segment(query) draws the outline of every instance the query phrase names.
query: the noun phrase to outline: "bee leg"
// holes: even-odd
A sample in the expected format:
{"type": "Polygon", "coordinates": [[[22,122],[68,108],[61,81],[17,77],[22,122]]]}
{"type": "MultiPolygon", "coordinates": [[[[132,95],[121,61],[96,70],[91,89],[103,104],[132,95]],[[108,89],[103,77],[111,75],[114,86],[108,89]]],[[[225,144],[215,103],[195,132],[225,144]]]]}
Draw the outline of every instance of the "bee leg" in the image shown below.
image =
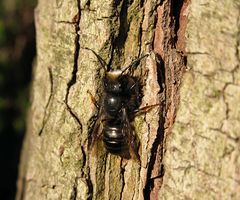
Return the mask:
{"type": "Polygon", "coordinates": [[[130,87],[130,91],[131,89],[132,91],[137,84],[137,82],[136,82],[130,87]]]}
{"type": "MultiPolygon", "coordinates": [[[[139,78],[138,76],[137,81],[135,81],[135,82],[130,88],[130,90],[133,90],[139,82],[141,84],[139,85],[144,85],[143,81],[140,76],[139,78]]],[[[143,76],[143,77],[147,76],[148,72],[149,71],[145,71],[144,75],[143,76]]]]}
{"type": "Polygon", "coordinates": [[[100,106],[97,102],[97,101],[94,96],[93,96],[89,90],[87,90],[87,92],[90,96],[92,102],[98,110],[100,107],[100,106]]]}
{"type": "Polygon", "coordinates": [[[132,138],[129,145],[130,145],[130,155],[140,164],[141,163],[139,154],[138,153],[138,147],[135,140],[135,137],[132,137],[132,138]]]}
{"type": "Polygon", "coordinates": [[[134,160],[136,160],[140,165],[141,161],[140,163],[140,157],[138,153],[138,147],[136,143],[136,137],[134,133],[134,131],[131,125],[126,112],[126,111],[125,107],[122,111],[122,116],[124,120],[122,121],[124,121],[123,126],[123,131],[126,135],[127,142],[129,146],[129,149],[130,157],[134,158],[134,160]]]}
{"type": "Polygon", "coordinates": [[[137,109],[134,111],[133,112],[134,116],[136,116],[144,114],[148,112],[153,108],[160,105],[161,104],[154,104],[152,105],[144,106],[144,107],[137,109]]]}
{"type": "Polygon", "coordinates": [[[102,131],[99,131],[101,125],[104,120],[102,114],[102,107],[100,107],[99,111],[98,109],[97,119],[94,123],[93,128],[90,132],[91,132],[89,139],[89,141],[88,146],[90,150],[95,149],[94,152],[95,150],[97,141],[98,141],[102,134],[102,131]]]}

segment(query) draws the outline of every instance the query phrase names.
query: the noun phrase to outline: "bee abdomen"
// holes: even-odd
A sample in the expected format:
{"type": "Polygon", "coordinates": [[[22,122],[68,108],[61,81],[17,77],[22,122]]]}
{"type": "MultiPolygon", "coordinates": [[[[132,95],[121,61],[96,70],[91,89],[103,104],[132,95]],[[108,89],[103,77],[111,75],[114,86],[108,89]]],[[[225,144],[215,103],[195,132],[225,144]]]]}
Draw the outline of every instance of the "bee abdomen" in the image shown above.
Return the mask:
{"type": "Polygon", "coordinates": [[[123,149],[127,146],[124,135],[122,133],[122,128],[120,124],[118,124],[110,125],[110,123],[105,125],[103,132],[104,131],[103,141],[104,141],[106,149],[111,153],[115,153],[116,154],[121,153],[123,149]]]}

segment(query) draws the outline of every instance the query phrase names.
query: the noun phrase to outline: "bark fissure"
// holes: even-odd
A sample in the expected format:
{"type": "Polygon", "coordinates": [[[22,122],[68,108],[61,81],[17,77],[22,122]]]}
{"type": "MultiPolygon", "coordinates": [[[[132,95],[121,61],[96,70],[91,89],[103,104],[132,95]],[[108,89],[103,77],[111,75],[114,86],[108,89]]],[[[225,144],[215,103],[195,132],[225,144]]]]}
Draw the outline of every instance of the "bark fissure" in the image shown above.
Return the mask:
{"type": "MultiPolygon", "coordinates": [[[[236,84],[235,83],[235,78],[234,74],[239,68],[240,63],[240,59],[239,55],[240,55],[239,51],[240,43],[240,26],[238,26],[237,34],[236,38],[235,51],[235,56],[237,61],[237,65],[230,71],[232,75],[232,82],[229,82],[225,83],[224,87],[222,91],[223,97],[224,102],[226,106],[226,118],[228,121],[229,117],[230,108],[229,110],[229,104],[226,99],[225,92],[225,91],[229,85],[238,85],[236,84]]],[[[237,25],[239,25],[240,23],[240,11],[238,12],[237,21],[237,25]]],[[[223,127],[223,122],[222,125],[223,127]]]]}
{"type": "Polygon", "coordinates": [[[38,134],[40,137],[48,120],[50,115],[49,112],[47,115],[47,113],[50,103],[51,100],[53,95],[53,77],[52,70],[49,66],[48,70],[50,83],[50,94],[46,105],[44,111],[44,115],[41,128],[38,134]]]}
{"type": "Polygon", "coordinates": [[[120,194],[120,200],[122,200],[122,197],[125,184],[125,180],[124,176],[125,170],[125,166],[123,164],[123,159],[121,159],[121,165],[120,163],[121,167],[121,172],[120,170],[122,181],[122,186],[120,194]]]}
{"type": "Polygon", "coordinates": [[[119,17],[120,17],[119,21],[120,21],[119,29],[119,33],[117,37],[114,39],[113,46],[113,50],[119,50],[123,48],[128,34],[129,29],[129,25],[127,19],[128,21],[128,0],[124,0],[122,4],[122,5],[119,17]]]}
{"type": "MultiPolygon", "coordinates": [[[[236,67],[232,70],[233,78],[233,83],[237,82],[235,80],[234,72],[235,72],[239,69],[240,65],[240,51],[239,53],[240,45],[240,11],[238,13],[237,22],[238,28],[236,40],[235,51],[235,55],[237,62],[237,63],[236,67]]],[[[238,6],[239,10],[240,10],[240,6],[238,6]]]]}
{"type": "Polygon", "coordinates": [[[93,184],[90,178],[89,173],[86,179],[86,181],[88,189],[88,193],[87,200],[92,200],[93,198],[93,184]]]}
{"type": "Polygon", "coordinates": [[[85,151],[83,146],[81,146],[81,150],[83,155],[83,165],[81,169],[81,178],[82,176],[85,180],[88,188],[88,195],[87,200],[91,200],[93,196],[93,185],[92,181],[90,177],[89,171],[89,167],[87,161],[87,155],[85,151]]]}
{"type": "Polygon", "coordinates": [[[183,52],[185,51],[184,47],[186,20],[181,20],[183,9],[183,5],[186,5],[184,0],[177,2],[170,0],[162,1],[156,9],[160,12],[154,24],[155,28],[160,22],[161,26],[161,30],[155,29],[160,32],[155,32],[154,39],[161,38],[163,42],[159,49],[156,45],[157,69],[158,69],[157,73],[158,81],[160,88],[160,92],[162,95],[160,98],[161,105],[159,122],[157,134],[152,146],[151,153],[151,157],[147,173],[147,182],[144,189],[145,199],[157,198],[157,195],[155,191],[159,191],[162,186],[165,171],[163,162],[165,149],[166,138],[171,131],[172,126],[174,122],[180,98],[179,89],[183,72],[186,66],[186,57],[183,52]],[[161,158],[157,160],[157,155],[161,158]],[[158,171],[155,169],[157,164],[158,171]],[[160,20],[159,17],[163,17],[160,20]]]}
{"type": "Polygon", "coordinates": [[[222,130],[223,123],[220,128],[209,128],[209,130],[211,130],[219,132],[219,133],[224,135],[225,136],[230,140],[235,141],[233,142],[238,143],[240,139],[239,137],[235,137],[231,136],[226,132],[222,130]]]}
{"type": "Polygon", "coordinates": [[[138,57],[142,55],[140,55],[141,53],[142,49],[141,46],[142,48],[142,43],[143,29],[142,25],[145,17],[144,12],[145,14],[145,10],[143,6],[144,5],[144,1],[141,1],[140,4],[140,8],[144,10],[142,12],[143,14],[140,22],[139,31],[139,46],[138,57]]]}
{"type": "Polygon", "coordinates": [[[175,40],[174,44],[176,44],[178,40],[178,31],[180,27],[180,23],[181,23],[179,19],[180,19],[181,11],[183,4],[185,0],[176,1],[172,0],[171,1],[171,12],[170,14],[173,18],[173,30],[175,34],[173,39],[175,40]]]}
{"type": "Polygon", "coordinates": [[[223,100],[226,106],[226,119],[229,119],[229,115],[230,109],[229,108],[229,104],[226,99],[225,92],[225,91],[227,87],[230,83],[226,83],[224,86],[223,90],[222,91],[223,96],[223,100]]]}
{"type": "Polygon", "coordinates": [[[81,9],[80,4],[80,0],[77,0],[78,13],[77,14],[74,18],[73,20],[75,23],[75,32],[76,34],[75,39],[75,43],[74,60],[73,69],[71,78],[67,84],[67,88],[65,98],[65,102],[67,109],[71,115],[76,121],[78,124],[80,128],[81,131],[82,129],[82,124],[79,118],[75,112],[73,111],[68,102],[68,99],[71,87],[76,83],[76,79],[78,70],[78,62],[80,51],[80,37],[79,33],[80,29],[81,9]]]}
{"type": "MultiPolygon", "coordinates": [[[[152,190],[156,181],[157,178],[160,178],[157,181],[161,182],[164,175],[163,165],[161,164],[162,162],[164,150],[163,148],[164,134],[165,114],[165,99],[164,97],[160,103],[160,116],[158,124],[158,128],[156,137],[152,145],[151,150],[151,154],[147,171],[147,179],[146,184],[144,188],[144,198],[146,199],[150,199],[152,190]],[[154,165],[156,165],[156,156],[160,156],[160,161],[159,165],[162,166],[159,170],[159,175],[158,175],[154,177],[153,176],[154,165]]],[[[165,92],[162,87],[165,85],[165,80],[163,77],[164,70],[161,71],[160,69],[164,69],[164,67],[163,62],[160,61],[157,66],[157,71],[158,83],[160,87],[160,92],[165,92]]]]}
{"type": "Polygon", "coordinates": [[[75,178],[75,181],[72,187],[72,192],[71,193],[70,200],[76,200],[77,198],[77,191],[78,193],[77,188],[77,178],[75,178]]]}
{"type": "MultiPolygon", "coordinates": [[[[114,6],[114,9],[118,9],[116,8],[121,4],[121,8],[120,13],[115,17],[119,17],[119,31],[117,36],[115,38],[113,33],[110,35],[111,39],[111,46],[112,44],[111,55],[110,60],[108,64],[108,69],[113,69],[109,67],[112,65],[112,64],[114,57],[115,50],[119,57],[122,53],[121,50],[124,46],[127,36],[129,28],[129,25],[127,21],[127,16],[128,4],[128,0],[125,0],[121,3],[121,1],[117,2],[114,6]]],[[[111,31],[114,31],[115,27],[114,28],[115,24],[110,23],[110,27],[111,26],[113,30],[111,31]]]]}

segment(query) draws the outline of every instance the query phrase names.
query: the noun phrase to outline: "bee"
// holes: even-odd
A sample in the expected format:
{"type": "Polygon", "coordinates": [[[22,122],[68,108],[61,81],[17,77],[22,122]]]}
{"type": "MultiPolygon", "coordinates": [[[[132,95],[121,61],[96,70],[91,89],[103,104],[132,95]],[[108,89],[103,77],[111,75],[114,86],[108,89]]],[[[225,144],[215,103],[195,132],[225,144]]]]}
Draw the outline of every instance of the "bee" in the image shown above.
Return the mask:
{"type": "Polygon", "coordinates": [[[98,140],[102,139],[105,145],[107,151],[113,154],[119,155],[126,158],[134,158],[140,161],[140,157],[138,153],[138,146],[136,140],[136,136],[133,125],[130,123],[134,120],[135,116],[146,112],[156,105],[151,105],[139,108],[141,101],[141,84],[139,78],[135,77],[129,73],[135,65],[139,63],[142,59],[148,56],[147,54],[135,60],[129,65],[122,70],[107,70],[107,66],[104,60],[94,51],[88,48],[84,48],[91,51],[92,51],[99,61],[101,66],[104,70],[104,76],[102,80],[103,86],[103,94],[101,98],[101,104],[98,103],[92,94],[88,91],[92,101],[98,110],[98,114],[90,136],[90,150],[98,140]],[[102,131],[99,130],[102,125],[102,131]]]}

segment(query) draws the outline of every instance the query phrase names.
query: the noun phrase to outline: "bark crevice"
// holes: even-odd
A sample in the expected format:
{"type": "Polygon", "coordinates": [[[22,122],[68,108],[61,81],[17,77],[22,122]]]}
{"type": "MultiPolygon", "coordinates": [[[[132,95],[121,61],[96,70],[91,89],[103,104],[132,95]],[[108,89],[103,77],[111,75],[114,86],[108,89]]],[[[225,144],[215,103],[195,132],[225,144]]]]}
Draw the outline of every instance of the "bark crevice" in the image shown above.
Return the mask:
{"type": "Polygon", "coordinates": [[[93,184],[89,174],[89,167],[87,161],[87,154],[84,149],[84,146],[81,146],[82,155],[83,155],[82,157],[83,161],[83,165],[81,169],[81,177],[83,177],[85,179],[87,187],[88,187],[88,195],[87,200],[91,200],[93,196],[93,184]]]}
{"type": "Polygon", "coordinates": [[[38,134],[40,137],[42,133],[47,122],[49,117],[49,112],[47,115],[47,113],[50,103],[51,100],[53,95],[53,75],[52,70],[49,66],[48,70],[50,83],[50,94],[44,110],[44,115],[41,128],[38,134]]]}
{"type": "Polygon", "coordinates": [[[80,51],[80,37],[79,33],[80,29],[81,9],[80,4],[80,0],[77,0],[78,13],[75,16],[73,20],[75,23],[75,34],[76,32],[75,41],[75,49],[74,54],[73,69],[71,78],[67,84],[67,86],[65,98],[64,102],[65,102],[67,109],[71,115],[78,124],[80,128],[81,131],[82,129],[82,124],[76,113],[73,111],[68,102],[69,95],[71,87],[76,83],[76,79],[78,70],[78,62],[80,51]]]}
{"type": "Polygon", "coordinates": [[[77,191],[78,193],[77,188],[77,178],[75,178],[75,181],[72,187],[72,192],[71,193],[70,200],[76,200],[77,198],[77,191]]]}
{"type": "MultiPolygon", "coordinates": [[[[165,114],[165,97],[162,97],[160,103],[160,116],[158,124],[158,128],[156,137],[152,145],[151,150],[151,154],[147,170],[147,180],[144,189],[144,198],[146,199],[150,199],[152,190],[154,187],[154,183],[157,181],[161,182],[164,175],[164,168],[162,163],[164,151],[163,146],[164,138],[164,134],[165,114]],[[161,166],[158,172],[158,175],[152,176],[155,172],[154,168],[156,164],[160,166],[161,166]],[[159,156],[160,160],[157,161],[155,157],[159,156]]],[[[160,87],[160,93],[164,93],[165,78],[163,73],[165,72],[164,68],[164,64],[161,59],[159,54],[158,56],[157,69],[157,75],[158,83],[160,87]]],[[[157,187],[161,186],[161,184],[157,186],[157,187]]]]}
{"type": "Polygon", "coordinates": [[[120,194],[120,200],[122,199],[123,191],[124,191],[125,181],[124,172],[125,174],[125,166],[123,164],[123,159],[121,159],[121,172],[120,170],[122,181],[122,186],[120,194]]]}
{"type": "Polygon", "coordinates": [[[158,83],[160,87],[160,115],[157,134],[152,146],[151,152],[151,156],[147,173],[147,181],[144,189],[145,199],[156,198],[159,190],[162,186],[165,172],[164,165],[164,155],[166,144],[166,137],[170,134],[175,118],[180,98],[179,90],[183,73],[186,67],[187,61],[185,54],[185,38],[186,18],[183,17],[183,13],[188,4],[188,0],[182,0],[178,2],[175,2],[171,0],[161,1],[159,5],[156,9],[158,12],[157,18],[153,25],[157,28],[154,35],[154,40],[158,40],[162,41],[162,44],[154,43],[154,49],[156,50],[157,72],[158,83]],[[158,160],[157,156],[160,157],[158,160]]]}

